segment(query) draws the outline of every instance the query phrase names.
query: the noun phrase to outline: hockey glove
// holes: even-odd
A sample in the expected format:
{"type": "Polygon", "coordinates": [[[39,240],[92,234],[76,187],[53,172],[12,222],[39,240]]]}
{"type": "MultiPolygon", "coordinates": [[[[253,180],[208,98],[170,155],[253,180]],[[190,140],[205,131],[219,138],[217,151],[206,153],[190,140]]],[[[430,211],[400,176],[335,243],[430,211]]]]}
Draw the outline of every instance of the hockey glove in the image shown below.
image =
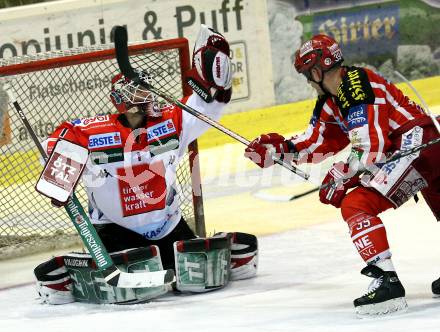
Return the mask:
{"type": "Polygon", "coordinates": [[[215,100],[225,103],[229,102],[231,97],[232,75],[232,71],[229,45],[225,38],[219,33],[204,25],[202,25],[196,42],[193,50],[192,67],[186,74],[186,80],[188,84],[204,101],[209,103],[215,100]]]}
{"type": "Polygon", "coordinates": [[[272,166],[274,162],[271,156],[272,154],[281,159],[281,160],[290,161],[293,159],[293,155],[296,151],[294,144],[289,140],[287,140],[282,136],[276,133],[270,133],[268,134],[263,134],[259,137],[253,140],[248,146],[245,150],[245,157],[249,158],[261,168],[266,168],[272,166]]]}
{"type": "Polygon", "coordinates": [[[358,186],[360,183],[359,176],[350,171],[348,164],[343,162],[339,162],[334,164],[325,177],[322,183],[322,187],[319,192],[320,201],[325,204],[329,204],[339,208],[343,199],[345,196],[348,189],[358,186]]]}

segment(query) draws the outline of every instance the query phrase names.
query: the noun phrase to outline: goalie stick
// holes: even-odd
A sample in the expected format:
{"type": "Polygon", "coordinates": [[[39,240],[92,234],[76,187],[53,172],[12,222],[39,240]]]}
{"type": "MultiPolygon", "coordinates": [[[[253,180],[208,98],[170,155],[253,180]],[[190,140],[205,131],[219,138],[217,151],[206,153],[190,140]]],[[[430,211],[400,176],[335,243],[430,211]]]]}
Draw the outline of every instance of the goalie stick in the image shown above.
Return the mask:
{"type": "MultiPolygon", "coordinates": [[[[99,270],[103,273],[105,281],[111,286],[123,288],[136,288],[157,287],[174,281],[174,270],[155,271],[153,272],[129,273],[125,272],[119,270],[111,259],[100,238],[90,221],[74,192],[65,207],[66,210],[72,222],[96,264],[99,270]]],[[[5,88],[10,100],[26,128],[44,160],[48,159],[46,152],[39,141],[24,112],[15,97],[10,86],[6,85],[5,88]]]]}
{"type": "MultiPolygon", "coordinates": [[[[219,130],[229,136],[247,146],[250,144],[250,141],[238,134],[228,129],[209,117],[188,106],[171,96],[140,80],[138,75],[131,66],[129,59],[127,41],[128,43],[127,29],[122,26],[117,26],[115,29],[115,48],[118,65],[123,75],[135,82],[143,86],[152,92],[189,113],[200,120],[219,130]]],[[[308,180],[310,176],[294,166],[272,155],[271,156],[274,162],[280,165],[306,180],[308,180]]]]}

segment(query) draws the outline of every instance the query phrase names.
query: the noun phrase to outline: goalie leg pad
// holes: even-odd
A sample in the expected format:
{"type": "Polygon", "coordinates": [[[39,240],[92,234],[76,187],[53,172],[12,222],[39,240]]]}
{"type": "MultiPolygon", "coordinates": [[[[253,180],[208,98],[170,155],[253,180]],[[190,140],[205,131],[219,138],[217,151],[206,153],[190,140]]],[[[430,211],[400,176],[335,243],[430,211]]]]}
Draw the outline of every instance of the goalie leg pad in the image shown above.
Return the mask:
{"type": "Polygon", "coordinates": [[[228,283],[230,275],[230,257],[231,235],[225,233],[211,238],[202,238],[180,241],[176,241],[174,244],[176,275],[176,287],[179,291],[186,292],[205,292],[224,287],[228,283]]]}
{"type": "MultiPolygon", "coordinates": [[[[81,253],[72,253],[63,257],[65,265],[73,281],[73,287],[72,291],[74,296],[77,301],[82,302],[105,304],[122,304],[143,302],[157,297],[167,292],[169,288],[165,285],[157,287],[138,288],[132,289],[113,287],[106,283],[102,272],[97,269],[96,265],[89,254],[81,253]]],[[[132,273],[148,271],[159,271],[163,269],[158,246],[151,246],[141,248],[129,249],[109,254],[116,266],[122,271],[132,273]]]]}
{"type": "Polygon", "coordinates": [[[258,241],[255,235],[244,233],[234,232],[236,233],[232,233],[231,260],[231,280],[238,280],[251,278],[256,276],[258,267],[258,241]]]}
{"type": "Polygon", "coordinates": [[[232,237],[231,254],[231,280],[239,280],[251,278],[256,276],[258,267],[258,241],[255,235],[245,233],[236,232],[230,233],[232,237]]]}
{"type": "MultiPolygon", "coordinates": [[[[155,287],[129,289],[114,287],[106,283],[102,272],[97,269],[96,265],[90,255],[86,253],[70,253],[63,256],[56,257],[36,267],[34,271],[37,281],[37,289],[43,303],[54,304],[62,304],[76,301],[81,302],[101,304],[120,304],[144,302],[168,292],[167,285],[155,287]]],[[[132,273],[148,271],[159,271],[163,269],[158,246],[151,246],[143,248],[130,249],[109,254],[120,271],[132,273]]]]}
{"type": "Polygon", "coordinates": [[[34,270],[34,274],[36,278],[36,289],[40,298],[41,303],[57,305],[58,304],[65,304],[74,302],[75,299],[72,293],[72,281],[60,255],[40,264],[34,270]]]}

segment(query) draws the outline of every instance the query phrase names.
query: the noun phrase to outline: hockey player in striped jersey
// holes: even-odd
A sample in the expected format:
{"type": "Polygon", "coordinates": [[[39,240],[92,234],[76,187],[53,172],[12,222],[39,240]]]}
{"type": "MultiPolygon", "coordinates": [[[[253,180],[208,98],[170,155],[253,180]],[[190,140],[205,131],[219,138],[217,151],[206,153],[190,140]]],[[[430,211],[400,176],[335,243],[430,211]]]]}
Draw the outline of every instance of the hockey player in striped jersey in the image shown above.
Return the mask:
{"type": "Polygon", "coordinates": [[[276,133],[264,134],[252,141],[244,153],[261,167],[269,167],[274,163],[268,155],[269,151],[277,153],[280,157],[295,163],[315,163],[335,154],[351,144],[351,153],[347,161],[334,164],[325,177],[319,194],[321,202],[340,208],[343,219],[347,222],[352,240],[361,257],[367,265],[361,273],[374,279],[367,294],[354,300],[355,311],[361,315],[381,314],[406,309],[405,291],[394,270],[385,228],[378,214],[390,208],[397,208],[420,191],[437,219],[440,220],[440,172],[438,166],[440,159],[440,144],[435,145],[400,159],[387,163],[387,159],[397,151],[414,147],[438,137],[433,121],[422,108],[408,98],[393,84],[375,72],[366,68],[343,66],[342,50],[334,39],[325,35],[317,35],[306,41],[296,53],[294,66],[299,73],[303,74],[318,93],[318,97],[309,125],[303,134],[287,139],[276,133]]]}

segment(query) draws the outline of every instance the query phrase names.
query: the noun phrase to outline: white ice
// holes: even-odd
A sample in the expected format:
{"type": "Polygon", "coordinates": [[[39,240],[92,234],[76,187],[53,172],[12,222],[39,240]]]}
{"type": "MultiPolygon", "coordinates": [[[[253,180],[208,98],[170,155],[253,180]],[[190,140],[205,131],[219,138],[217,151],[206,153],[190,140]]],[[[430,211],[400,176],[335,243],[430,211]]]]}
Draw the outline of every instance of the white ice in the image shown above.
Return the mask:
{"type": "Polygon", "coordinates": [[[34,289],[31,285],[0,291],[0,331],[12,332],[17,331],[47,332],[52,331],[193,331],[383,331],[440,331],[440,299],[433,298],[430,288],[431,282],[440,276],[440,250],[439,246],[440,224],[436,223],[425,203],[409,203],[400,209],[383,213],[383,219],[387,228],[395,266],[406,289],[409,308],[407,312],[397,315],[371,319],[357,319],[351,301],[365,292],[370,279],[358,274],[364,265],[353,248],[346,225],[338,220],[274,235],[260,237],[260,266],[258,278],[230,283],[226,288],[206,294],[196,295],[167,296],[146,304],[122,306],[108,305],[73,304],[57,306],[42,305],[37,302],[34,289]]]}

